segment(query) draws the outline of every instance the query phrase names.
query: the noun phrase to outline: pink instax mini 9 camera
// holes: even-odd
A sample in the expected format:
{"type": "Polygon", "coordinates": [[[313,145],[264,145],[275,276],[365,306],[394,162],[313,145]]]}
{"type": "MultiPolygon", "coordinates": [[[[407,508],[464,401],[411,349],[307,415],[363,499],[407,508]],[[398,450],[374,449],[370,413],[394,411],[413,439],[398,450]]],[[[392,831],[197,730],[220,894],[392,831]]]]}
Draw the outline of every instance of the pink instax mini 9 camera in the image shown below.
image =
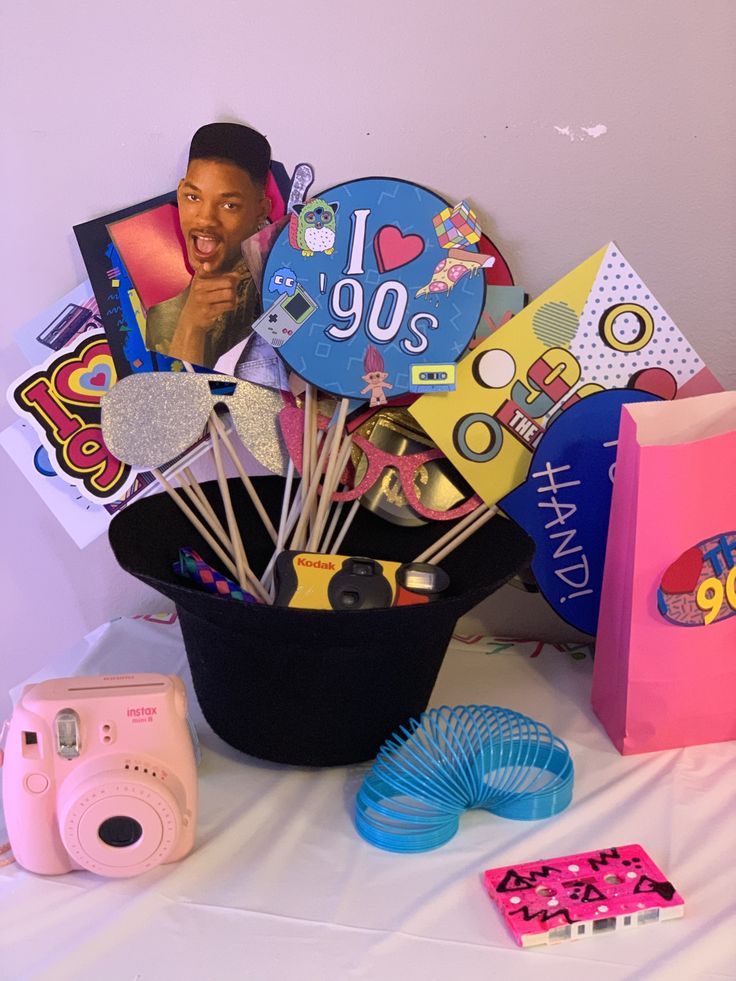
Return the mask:
{"type": "Polygon", "coordinates": [[[136,875],[163,863],[175,862],[188,854],[193,845],[197,807],[196,761],[187,719],[187,696],[180,678],[151,673],[57,679],[26,686],[14,710],[8,733],[3,771],[3,799],[9,839],[17,862],[31,872],[54,875],[82,868],[106,876],[124,877],[136,875]]]}

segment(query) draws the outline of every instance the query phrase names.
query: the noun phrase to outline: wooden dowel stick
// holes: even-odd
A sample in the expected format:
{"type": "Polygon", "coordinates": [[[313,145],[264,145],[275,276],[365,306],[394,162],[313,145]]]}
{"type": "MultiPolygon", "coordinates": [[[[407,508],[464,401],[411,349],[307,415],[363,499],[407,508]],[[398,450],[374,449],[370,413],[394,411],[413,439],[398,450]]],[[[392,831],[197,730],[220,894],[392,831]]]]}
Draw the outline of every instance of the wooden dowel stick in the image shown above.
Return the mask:
{"type": "Polygon", "coordinates": [[[312,386],[312,398],[310,410],[310,418],[309,427],[311,450],[311,477],[313,478],[315,474],[318,458],[318,448],[321,432],[318,425],[319,413],[319,390],[314,386],[312,386]]]}
{"type": "Polygon", "coordinates": [[[291,492],[295,468],[292,460],[290,459],[287,470],[287,474],[285,484],[276,545],[277,550],[282,550],[285,536],[285,528],[291,501],[291,492]]]}
{"type": "MultiPolygon", "coordinates": [[[[204,520],[209,520],[211,529],[218,537],[231,556],[234,550],[225,530],[222,526],[199,485],[194,477],[194,485],[187,486],[182,483],[182,489],[198,509],[204,520]],[[201,496],[197,495],[197,490],[201,496]]],[[[245,566],[245,582],[238,585],[250,593],[255,595],[265,602],[271,602],[267,591],[259,589],[259,584],[246,559],[245,566]]]]}
{"type": "Polygon", "coordinates": [[[481,527],[494,517],[497,511],[496,505],[486,511],[471,525],[459,534],[440,551],[428,560],[429,564],[437,564],[472,535],[481,527]]]}
{"type": "Polygon", "coordinates": [[[433,543],[412,561],[417,562],[428,562],[431,555],[435,552],[439,550],[467,527],[473,523],[478,517],[486,511],[487,505],[482,503],[479,507],[465,516],[451,527],[448,531],[433,543]]]}
{"type": "Polygon", "coordinates": [[[242,540],[233,509],[229,488],[223,465],[219,439],[216,425],[213,418],[215,414],[213,410],[210,417],[209,427],[218,483],[224,505],[229,535],[233,548],[236,565],[238,572],[238,582],[245,587],[247,561],[242,540]]]}
{"type": "Polygon", "coordinates": [[[303,433],[302,472],[302,482],[306,481],[307,485],[311,482],[312,466],[312,410],[313,388],[311,384],[307,383],[304,395],[303,410],[303,433]]]}
{"type": "Polygon", "coordinates": [[[223,541],[227,540],[227,533],[218,518],[211,503],[210,503],[197,479],[190,468],[186,467],[183,472],[191,488],[200,501],[202,507],[205,511],[207,515],[213,530],[217,532],[223,541]]]}
{"type": "Polygon", "coordinates": [[[176,475],[182,490],[199,513],[200,517],[209,525],[210,529],[219,540],[230,556],[234,559],[234,554],[232,544],[225,530],[218,519],[191,472],[187,473],[188,468],[176,475]]]}
{"type": "Polygon", "coordinates": [[[342,527],[336,539],[331,547],[329,554],[337,554],[340,547],[360,506],[360,500],[354,501],[342,527]]]}
{"type": "MultiPolygon", "coordinates": [[[[208,420],[208,426],[212,443],[214,443],[213,424],[215,430],[222,440],[228,453],[249,496],[263,522],[270,537],[275,544],[277,536],[276,532],[238,456],[230,440],[225,427],[220,420],[214,406],[208,420]]],[[[191,363],[184,361],[185,370],[190,373],[195,373],[191,363]]]]}
{"type": "Polygon", "coordinates": [[[263,588],[251,569],[249,564],[233,507],[226,475],[224,469],[220,449],[219,441],[213,427],[210,431],[218,481],[225,509],[230,536],[235,554],[236,565],[243,578],[238,578],[242,587],[255,594],[267,604],[271,604],[271,598],[268,592],[263,588]]]}
{"type": "Polygon", "coordinates": [[[153,468],[151,472],[165,491],[185,515],[229,571],[232,576],[237,577],[237,568],[198,517],[178,494],[160,470],[153,468]]]}
{"type": "MultiPolygon", "coordinates": [[[[296,492],[294,499],[292,503],[286,523],[284,537],[285,543],[301,513],[301,484],[296,492]]],[[[284,547],[275,549],[273,554],[262,576],[261,581],[265,588],[270,589],[270,584],[269,579],[278,556],[284,547]]]]}
{"type": "Polygon", "coordinates": [[[270,593],[262,585],[250,568],[247,568],[247,591],[255,596],[267,605],[271,605],[273,601],[270,593]]]}
{"type": "Polygon", "coordinates": [[[225,514],[235,557],[235,564],[238,570],[238,581],[243,589],[256,596],[265,603],[270,604],[271,598],[267,591],[263,588],[250,567],[236,517],[225,470],[222,464],[222,455],[220,451],[220,444],[213,426],[210,433],[217,474],[217,480],[225,509],[225,514]]]}
{"type": "Polygon", "coordinates": [[[316,465],[318,446],[314,429],[314,406],[316,402],[316,389],[308,382],[304,390],[303,409],[302,463],[301,472],[302,501],[305,500],[313,478],[313,472],[316,465]]]}
{"type": "Polygon", "coordinates": [[[214,422],[214,427],[232,461],[250,499],[262,520],[267,532],[275,545],[277,538],[277,533],[266,511],[229,438],[221,421],[214,410],[210,417],[214,422]]]}
{"type": "MultiPolygon", "coordinates": [[[[255,594],[264,602],[271,603],[270,598],[250,569],[232,506],[227,480],[222,463],[220,448],[217,438],[219,435],[236,467],[247,492],[263,519],[267,529],[275,542],[276,533],[230,441],[225,428],[213,407],[209,415],[207,423],[213,457],[215,462],[218,484],[225,509],[229,530],[229,545],[235,561],[235,566],[228,560],[228,567],[242,589],[255,594]]],[[[189,475],[193,482],[192,490],[195,494],[199,492],[200,499],[208,509],[224,534],[224,530],[217,519],[198,482],[189,471],[189,475]]],[[[192,365],[185,361],[184,365],[187,372],[194,373],[192,365]]],[[[209,533],[206,539],[211,546],[214,540],[209,533]]],[[[183,504],[171,488],[173,499],[183,504]]],[[[218,548],[216,553],[223,557],[224,553],[218,548]]],[[[200,531],[204,526],[198,522],[200,531]]]]}
{"type": "Polygon", "coordinates": [[[323,490],[309,543],[313,543],[316,548],[315,533],[318,529],[326,508],[329,504],[335,483],[339,476],[335,478],[334,474],[338,457],[342,449],[341,444],[349,400],[342,398],[334,424],[331,428],[333,436],[329,459],[323,485],[323,490]]]}
{"type": "MultiPolygon", "coordinates": [[[[323,486],[314,527],[310,541],[310,550],[315,551],[319,548],[319,540],[322,534],[332,500],[332,496],[345,469],[352,446],[352,436],[348,435],[344,440],[337,454],[334,467],[327,475],[323,486]]],[[[335,444],[333,440],[333,451],[335,444]]]]}
{"type": "MultiPolygon", "coordinates": [[[[323,444],[326,437],[326,430],[321,430],[315,426],[313,433],[313,459],[315,462],[312,473],[310,477],[310,482],[315,480],[319,483],[322,472],[316,474],[316,463],[323,444]]],[[[312,498],[312,502],[309,513],[308,529],[306,533],[306,537],[310,536],[316,517],[320,498],[318,493],[312,498]]]]}
{"type": "Polygon", "coordinates": [[[320,482],[320,478],[335,435],[335,429],[329,429],[325,438],[318,459],[316,474],[306,493],[306,498],[302,495],[302,511],[291,542],[291,548],[295,550],[303,549],[305,542],[305,532],[312,505],[316,497],[320,482]]]}
{"type": "Polygon", "coordinates": [[[329,526],[323,537],[319,547],[320,552],[327,554],[329,550],[329,544],[334,535],[341,515],[344,508],[345,501],[340,501],[336,503],[329,526]]]}

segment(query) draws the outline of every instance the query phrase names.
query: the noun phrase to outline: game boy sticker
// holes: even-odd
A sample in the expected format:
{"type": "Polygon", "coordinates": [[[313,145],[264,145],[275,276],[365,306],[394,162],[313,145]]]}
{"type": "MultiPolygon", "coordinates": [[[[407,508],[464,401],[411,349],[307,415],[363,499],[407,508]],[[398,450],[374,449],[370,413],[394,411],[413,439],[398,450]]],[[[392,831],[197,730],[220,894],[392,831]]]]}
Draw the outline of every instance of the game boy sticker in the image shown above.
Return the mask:
{"type": "MultiPolygon", "coordinates": [[[[342,397],[365,398],[366,355],[370,347],[379,352],[391,397],[409,392],[412,364],[457,362],[472,337],[485,304],[485,279],[483,269],[495,259],[479,252],[475,243],[458,249],[441,247],[433,220],[448,208],[448,201],[410,181],[386,178],[365,178],[335,186],[303,205],[277,240],[267,260],[264,282],[280,288],[288,271],[317,307],[282,344],[279,352],[297,374],[326,391],[342,397]]],[[[283,297],[273,292],[270,298],[281,314],[283,297]]]]}
{"type": "MultiPolygon", "coordinates": [[[[253,329],[275,348],[280,348],[306,321],[317,310],[317,305],[301,286],[292,281],[293,290],[288,285],[277,301],[262,314],[253,324],[253,329]]],[[[288,281],[288,277],[278,276],[275,278],[288,281]]]]}
{"type": "Polygon", "coordinates": [[[671,623],[681,626],[704,626],[720,622],[736,614],[736,531],[731,531],[701,542],[687,550],[665,570],[657,590],[657,604],[660,614],[671,623]]]}

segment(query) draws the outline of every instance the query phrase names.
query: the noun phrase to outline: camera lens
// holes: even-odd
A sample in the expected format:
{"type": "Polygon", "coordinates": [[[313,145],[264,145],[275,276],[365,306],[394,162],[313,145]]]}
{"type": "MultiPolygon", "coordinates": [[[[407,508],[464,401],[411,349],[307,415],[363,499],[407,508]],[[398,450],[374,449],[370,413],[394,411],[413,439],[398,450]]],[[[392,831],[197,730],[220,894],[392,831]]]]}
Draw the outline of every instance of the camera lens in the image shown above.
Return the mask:
{"type": "Polygon", "coordinates": [[[354,591],[346,590],[340,594],[340,604],[344,607],[354,607],[359,601],[360,597],[358,593],[354,591]]]}
{"type": "Polygon", "coordinates": [[[98,835],[101,840],[112,847],[119,848],[127,847],[138,841],[142,834],[142,826],[133,818],[126,816],[114,816],[103,821],[98,830],[98,835]]]}

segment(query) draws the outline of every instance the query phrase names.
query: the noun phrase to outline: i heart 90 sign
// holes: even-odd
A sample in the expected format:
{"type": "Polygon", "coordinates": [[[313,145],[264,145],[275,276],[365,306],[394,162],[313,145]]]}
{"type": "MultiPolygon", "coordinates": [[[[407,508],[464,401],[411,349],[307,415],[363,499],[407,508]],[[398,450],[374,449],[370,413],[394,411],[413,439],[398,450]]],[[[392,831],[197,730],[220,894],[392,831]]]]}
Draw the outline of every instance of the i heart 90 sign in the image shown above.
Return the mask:
{"type": "Polygon", "coordinates": [[[413,366],[437,366],[457,361],[474,333],[484,306],[485,288],[483,269],[494,261],[476,249],[480,231],[465,205],[455,209],[439,196],[413,183],[392,178],[365,178],[332,187],[303,205],[299,205],[269,253],[263,280],[263,315],[254,327],[276,346],[287,363],[303,379],[336,396],[366,399],[377,405],[410,389],[413,366]]]}

